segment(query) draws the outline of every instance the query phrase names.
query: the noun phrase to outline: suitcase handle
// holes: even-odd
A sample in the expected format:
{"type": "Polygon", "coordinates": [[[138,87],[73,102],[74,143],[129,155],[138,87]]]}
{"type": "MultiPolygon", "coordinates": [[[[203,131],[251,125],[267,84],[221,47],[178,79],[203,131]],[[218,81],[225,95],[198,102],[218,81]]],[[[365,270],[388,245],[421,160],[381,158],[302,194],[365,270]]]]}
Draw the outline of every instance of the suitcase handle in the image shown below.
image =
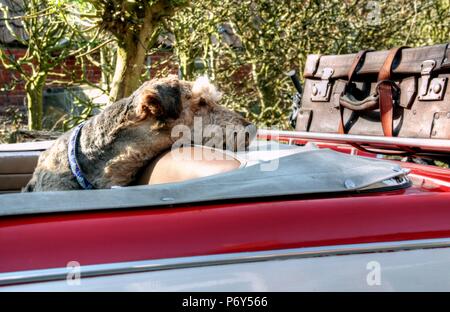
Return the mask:
{"type": "Polygon", "coordinates": [[[400,94],[400,89],[394,81],[390,80],[383,80],[378,82],[376,88],[376,92],[368,96],[364,99],[360,100],[356,99],[350,92],[344,92],[340,97],[340,105],[346,108],[350,109],[354,111],[359,111],[374,110],[379,108],[379,94],[378,87],[383,83],[391,84],[394,92],[394,98],[400,94]]]}
{"type": "Polygon", "coordinates": [[[391,80],[392,66],[397,56],[403,47],[398,47],[390,50],[388,55],[378,75],[378,81],[375,93],[362,100],[357,100],[349,91],[356,73],[363,63],[368,50],[359,51],[356,56],[348,73],[348,81],[339,99],[340,119],[338,132],[344,135],[347,131],[344,122],[343,113],[344,107],[354,111],[373,110],[379,108],[380,110],[382,128],[385,136],[393,136],[393,103],[395,96],[399,94],[400,90],[396,83],[391,80]]]}
{"type": "Polygon", "coordinates": [[[379,98],[378,94],[372,94],[362,100],[357,100],[352,94],[348,93],[345,93],[340,96],[339,102],[340,106],[347,108],[354,111],[360,111],[373,110],[378,108],[379,104],[379,98]]]}

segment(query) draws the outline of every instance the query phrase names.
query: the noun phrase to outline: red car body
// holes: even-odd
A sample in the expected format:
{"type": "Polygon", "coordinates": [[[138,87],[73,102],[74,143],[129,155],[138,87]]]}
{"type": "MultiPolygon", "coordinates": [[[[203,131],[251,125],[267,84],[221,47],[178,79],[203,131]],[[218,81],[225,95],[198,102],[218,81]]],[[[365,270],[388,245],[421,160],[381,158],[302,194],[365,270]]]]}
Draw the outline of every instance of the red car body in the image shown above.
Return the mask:
{"type": "MultiPolygon", "coordinates": [[[[275,198],[200,204],[180,205],[172,207],[127,209],[11,216],[0,218],[0,273],[65,267],[68,262],[76,258],[82,266],[109,263],[235,253],[326,246],[446,238],[450,237],[450,169],[402,162],[401,166],[411,170],[409,175],[414,184],[406,189],[358,194],[336,195],[331,194],[292,196],[288,198],[275,198]]],[[[331,148],[341,152],[373,157],[375,154],[359,151],[352,145],[321,140],[316,142],[320,148],[331,148]]],[[[295,143],[315,140],[283,136],[278,139],[295,143]]],[[[259,138],[268,138],[263,134],[259,138]]]]}

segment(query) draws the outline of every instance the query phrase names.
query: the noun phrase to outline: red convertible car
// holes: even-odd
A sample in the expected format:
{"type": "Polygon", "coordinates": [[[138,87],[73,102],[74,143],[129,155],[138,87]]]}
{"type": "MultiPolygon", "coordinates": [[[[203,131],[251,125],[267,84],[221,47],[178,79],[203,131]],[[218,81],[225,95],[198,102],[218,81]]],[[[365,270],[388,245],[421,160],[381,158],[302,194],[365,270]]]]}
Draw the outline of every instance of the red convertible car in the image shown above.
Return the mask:
{"type": "Polygon", "coordinates": [[[257,142],[249,152],[236,156],[241,165],[234,170],[176,182],[113,188],[101,190],[31,193],[17,193],[28,181],[40,152],[48,147],[51,141],[0,146],[0,212],[0,291],[316,291],[385,291],[450,290],[450,169],[381,157],[381,154],[401,154],[405,151],[419,157],[449,158],[450,152],[449,140],[397,138],[265,130],[260,130],[257,142]]]}

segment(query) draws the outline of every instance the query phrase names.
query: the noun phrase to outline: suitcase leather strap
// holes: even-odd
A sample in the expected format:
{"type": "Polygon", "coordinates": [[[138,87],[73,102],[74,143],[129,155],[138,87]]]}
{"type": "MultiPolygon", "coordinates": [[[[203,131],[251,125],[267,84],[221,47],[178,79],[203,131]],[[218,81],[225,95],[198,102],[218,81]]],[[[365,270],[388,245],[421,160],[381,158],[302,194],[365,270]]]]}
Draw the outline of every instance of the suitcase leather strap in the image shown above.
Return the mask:
{"type": "Polygon", "coordinates": [[[341,96],[339,101],[340,119],[338,130],[338,133],[343,134],[347,133],[346,132],[346,128],[345,130],[343,111],[344,113],[344,106],[346,107],[347,105],[342,105],[344,104],[342,98],[345,93],[352,82],[356,73],[364,61],[365,56],[368,51],[369,50],[362,50],[357,53],[349,70],[347,76],[348,76],[348,80],[343,92],[341,96]]]}
{"type": "Polygon", "coordinates": [[[376,94],[371,95],[362,101],[354,101],[345,94],[351,84],[357,71],[362,65],[364,61],[364,58],[368,50],[363,50],[357,53],[348,73],[348,81],[343,93],[340,98],[339,104],[340,114],[340,120],[338,132],[342,134],[346,133],[343,115],[344,107],[354,110],[370,110],[379,108],[380,112],[382,128],[385,136],[393,136],[393,126],[394,96],[399,90],[398,86],[391,80],[392,66],[399,53],[403,47],[397,47],[390,50],[379,72],[377,80],[376,94]]]}
{"type": "Polygon", "coordinates": [[[379,106],[381,118],[381,122],[383,130],[384,135],[391,137],[393,136],[393,127],[394,95],[394,91],[398,92],[399,90],[398,86],[391,80],[392,65],[397,56],[403,47],[397,47],[390,50],[388,55],[379,73],[378,78],[377,89],[379,96],[379,106]]]}

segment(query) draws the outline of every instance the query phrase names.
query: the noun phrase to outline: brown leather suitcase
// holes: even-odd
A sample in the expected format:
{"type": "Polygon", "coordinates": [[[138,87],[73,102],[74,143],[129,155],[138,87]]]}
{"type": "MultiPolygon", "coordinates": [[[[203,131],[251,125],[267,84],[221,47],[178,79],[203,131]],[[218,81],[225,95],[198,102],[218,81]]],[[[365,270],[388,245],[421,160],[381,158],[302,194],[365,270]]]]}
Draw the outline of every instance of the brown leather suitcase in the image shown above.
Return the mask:
{"type": "Polygon", "coordinates": [[[295,130],[300,131],[378,136],[386,136],[414,138],[450,139],[450,44],[439,45],[416,48],[394,48],[388,51],[362,51],[356,54],[342,55],[308,55],[304,71],[305,84],[300,106],[297,111],[295,130]]]}

